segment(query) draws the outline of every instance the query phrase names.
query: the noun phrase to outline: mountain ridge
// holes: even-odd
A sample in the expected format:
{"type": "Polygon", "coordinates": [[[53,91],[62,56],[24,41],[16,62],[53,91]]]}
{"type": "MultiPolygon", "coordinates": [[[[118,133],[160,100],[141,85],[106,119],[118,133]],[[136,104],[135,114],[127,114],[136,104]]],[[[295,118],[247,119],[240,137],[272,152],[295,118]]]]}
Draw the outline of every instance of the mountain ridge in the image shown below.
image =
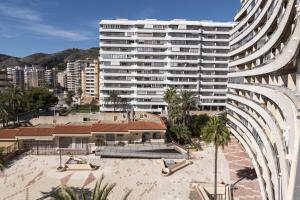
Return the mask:
{"type": "Polygon", "coordinates": [[[91,47],[93,48],[85,49],[72,48],[50,54],[46,53],[35,53],[21,58],[4,54],[0,54],[0,69],[3,69],[7,67],[16,66],[22,66],[35,64],[45,68],[48,67],[56,67],[60,70],[64,70],[68,61],[72,61],[80,59],[87,59],[85,58],[97,59],[99,55],[99,48],[97,47],[91,47]]]}

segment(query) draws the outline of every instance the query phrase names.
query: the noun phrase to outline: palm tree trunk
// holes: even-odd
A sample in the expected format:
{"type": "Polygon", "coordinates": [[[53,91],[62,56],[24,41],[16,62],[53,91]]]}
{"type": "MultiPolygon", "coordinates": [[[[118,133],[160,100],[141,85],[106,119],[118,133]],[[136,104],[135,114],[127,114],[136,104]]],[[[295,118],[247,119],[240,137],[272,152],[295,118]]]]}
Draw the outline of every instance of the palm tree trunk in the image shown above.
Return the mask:
{"type": "Polygon", "coordinates": [[[218,152],[218,147],[215,143],[215,164],[214,175],[215,173],[214,182],[214,200],[217,200],[217,166],[218,152]]]}

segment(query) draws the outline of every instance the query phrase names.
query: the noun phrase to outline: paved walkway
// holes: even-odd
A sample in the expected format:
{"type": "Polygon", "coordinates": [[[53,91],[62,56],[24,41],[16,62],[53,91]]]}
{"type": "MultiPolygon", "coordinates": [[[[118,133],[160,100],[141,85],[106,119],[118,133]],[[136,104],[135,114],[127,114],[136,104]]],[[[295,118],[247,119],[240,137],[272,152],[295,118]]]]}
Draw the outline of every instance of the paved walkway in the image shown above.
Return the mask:
{"type": "MultiPolygon", "coordinates": [[[[232,183],[240,179],[237,174],[239,170],[242,170],[246,168],[253,168],[253,166],[250,159],[247,154],[243,149],[236,139],[232,139],[231,143],[223,150],[225,158],[227,159],[229,165],[230,171],[230,177],[231,183],[232,183]]],[[[237,182],[236,188],[237,188],[234,192],[234,196],[235,200],[260,200],[262,199],[258,180],[257,179],[251,180],[243,179],[243,180],[238,183],[237,182]]]]}

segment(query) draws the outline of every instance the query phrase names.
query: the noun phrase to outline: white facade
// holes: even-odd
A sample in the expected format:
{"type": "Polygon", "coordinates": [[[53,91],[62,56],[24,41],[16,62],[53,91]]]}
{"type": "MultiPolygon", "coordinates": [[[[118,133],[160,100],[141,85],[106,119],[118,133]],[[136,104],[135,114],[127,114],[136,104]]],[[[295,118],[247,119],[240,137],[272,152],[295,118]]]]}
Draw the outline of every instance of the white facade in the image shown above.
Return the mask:
{"type": "Polygon", "coordinates": [[[44,87],[45,85],[45,71],[44,69],[39,67],[40,66],[34,66],[34,65],[30,67],[29,66],[25,66],[24,71],[24,81],[25,85],[27,88],[38,87],[44,87]]]}
{"type": "Polygon", "coordinates": [[[300,199],[300,162],[299,158],[300,126],[299,120],[300,62],[299,52],[300,42],[300,15],[296,0],[242,0],[243,6],[234,19],[239,23],[231,31],[230,52],[228,94],[227,106],[229,123],[231,131],[246,149],[252,159],[259,181],[263,199],[286,200],[293,200],[300,199]]]}
{"type": "Polygon", "coordinates": [[[9,80],[11,80],[13,85],[23,88],[24,86],[24,68],[23,68],[19,66],[14,66],[16,67],[7,67],[7,75],[9,80]]]}
{"type": "Polygon", "coordinates": [[[91,97],[97,99],[99,98],[99,61],[97,60],[88,60],[88,64],[82,69],[81,76],[82,94],[83,97],[91,97]]]}
{"type": "Polygon", "coordinates": [[[72,91],[77,92],[80,87],[81,89],[81,73],[82,69],[86,66],[88,61],[82,60],[78,60],[74,62],[68,62],[67,65],[66,74],[67,72],[67,89],[68,91],[72,91]]]}
{"type": "Polygon", "coordinates": [[[194,92],[199,100],[198,103],[202,109],[221,109],[225,107],[228,63],[227,54],[229,42],[229,31],[232,27],[234,23],[223,23],[200,21],[194,21],[176,20],[168,21],[146,20],[102,20],[100,23],[100,106],[102,111],[111,111],[114,109],[106,101],[111,91],[117,91],[121,97],[137,111],[161,112],[165,108],[166,104],[163,99],[164,91],[169,87],[173,87],[179,90],[189,90],[194,92]]]}
{"type": "Polygon", "coordinates": [[[57,72],[57,83],[63,88],[67,88],[67,75],[66,71],[60,71],[62,72],[57,72]]]}
{"type": "Polygon", "coordinates": [[[46,68],[44,77],[45,81],[45,84],[52,87],[56,87],[57,83],[57,69],[55,68],[50,68],[52,69],[47,69],[46,68]]]}

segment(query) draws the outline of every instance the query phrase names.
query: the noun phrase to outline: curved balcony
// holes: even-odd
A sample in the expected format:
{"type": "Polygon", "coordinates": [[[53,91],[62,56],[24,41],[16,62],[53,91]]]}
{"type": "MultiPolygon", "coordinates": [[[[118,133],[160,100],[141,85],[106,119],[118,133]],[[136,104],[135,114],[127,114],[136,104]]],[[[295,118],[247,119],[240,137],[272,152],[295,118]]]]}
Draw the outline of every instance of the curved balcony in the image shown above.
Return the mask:
{"type": "Polygon", "coordinates": [[[230,127],[230,131],[238,140],[241,143],[244,148],[246,152],[249,156],[251,160],[257,175],[261,192],[263,200],[266,200],[266,193],[264,184],[262,180],[262,177],[258,162],[257,163],[256,156],[255,152],[253,152],[251,143],[247,141],[249,141],[249,140],[245,134],[241,133],[240,133],[231,126],[230,127]]]}
{"type": "MultiPolygon", "coordinates": [[[[238,21],[240,18],[244,13],[245,12],[249,9],[247,8],[256,0],[248,0],[242,7],[235,16],[234,19],[234,21],[238,21]]],[[[251,11],[255,9],[254,6],[251,10],[251,11]]],[[[255,2],[255,4],[259,4],[259,2],[255,2]]],[[[250,15],[250,11],[249,14],[247,15],[250,15]]]]}
{"type": "Polygon", "coordinates": [[[287,20],[289,19],[291,12],[294,7],[295,0],[289,0],[286,8],[283,11],[281,5],[282,5],[282,1],[280,0],[280,3],[278,2],[275,7],[271,14],[267,19],[266,23],[262,28],[257,31],[259,32],[254,32],[253,28],[252,32],[247,35],[243,41],[239,41],[243,43],[236,48],[230,52],[230,56],[232,56],[241,52],[244,51],[252,46],[260,40],[267,32],[271,27],[276,20],[278,21],[285,22],[282,20],[286,20],[285,23],[277,23],[281,26],[286,26],[287,20]]]}
{"type": "Polygon", "coordinates": [[[286,10],[286,13],[281,20],[281,21],[279,24],[279,25],[270,38],[270,39],[267,40],[261,48],[257,48],[257,50],[253,52],[242,58],[235,60],[230,63],[230,66],[234,66],[243,64],[254,60],[258,58],[267,52],[274,46],[276,45],[276,44],[280,39],[280,38],[286,29],[287,28],[289,19],[291,15],[286,14],[290,11],[290,13],[293,6],[288,6],[288,8],[286,8],[291,10],[286,10]]]}
{"type": "MultiPolygon", "coordinates": [[[[264,146],[266,150],[267,151],[262,153],[266,155],[265,156],[266,160],[268,160],[270,171],[272,175],[272,180],[274,184],[274,187],[278,189],[278,182],[277,178],[279,173],[280,173],[279,169],[277,167],[276,162],[276,156],[277,156],[274,152],[273,147],[270,141],[267,137],[265,132],[263,128],[255,119],[253,119],[251,115],[250,115],[245,111],[237,107],[236,107],[229,103],[227,103],[226,107],[231,110],[245,118],[257,132],[264,145],[264,146]]],[[[280,157],[285,157],[285,155],[281,155],[280,157]]]]}
{"type": "Polygon", "coordinates": [[[294,151],[294,148],[296,144],[295,142],[298,138],[299,140],[299,135],[297,134],[297,130],[296,128],[297,124],[296,120],[298,115],[297,109],[295,105],[291,99],[286,95],[279,91],[274,89],[265,87],[262,85],[239,84],[238,84],[234,84],[228,83],[229,88],[237,89],[241,90],[254,91],[259,94],[266,97],[276,103],[278,108],[280,108],[285,117],[286,125],[288,125],[290,130],[289,135],[289,153],[292,155],[299,153],[294,151]]]}
{"type": "Polygon", "coordinates": [[[259,65],[249,70],[241,70],[238,72],[229,73],[228,77],[252,76],[266,74],[280,69],[284,67],[294,60],[294,59],[297,55],[298,49],[299,49],[300,39],[300,24],[299,22],[300,16],[297,17],[297,22],[293,32],[287,43],[279,54],[271,59],[265,63],[261,65],[259,65]]]}
{"type": "Polygon", "coordinates": [[[230,121],[232,123],[240,129],[243,133],[247,135],[247,138],[250,140],[246,143],[251,144],[251,149],[254,149],[255,151],[255,159],[257,162],[259,166],[262,170],[261,171],[261,178],[265,180],[264,181],[266,184],[265,190],[268,196],[268,199],[274,199],[274,195],[272,191],[272,187],[271,184],[272,182],[269,174],[269,170],[267,162],[263,154],[261,149],[258,144],[256,140],[249,129],[237,119],[233,116],[230,114],[228,114],[228,118],[230,121]]]}
{"type": "MultiPolygon", "coordinates": [[[[259,9],[261,5],[263,2],[263,0],[259,0],[252,9],[243,20],[239,22],[239,24],[234,27],[231,31],[231,33],[233,40],[229,43],[235,43],[238,41],[234,42],[235,38],[236,38],[251,26],[251,25],[247,24],[250,18],[251,19],[253,17],[255,22],[258,17],[259,17],[262,12],[263,11],[259,11],[259,9]],[[243,30],[240,30],[241,29],[243,30]]],[[[264,6],[265,9],[268,9],[268,6],[273,2],[269,0],[267,5],[264,6]]]]}

